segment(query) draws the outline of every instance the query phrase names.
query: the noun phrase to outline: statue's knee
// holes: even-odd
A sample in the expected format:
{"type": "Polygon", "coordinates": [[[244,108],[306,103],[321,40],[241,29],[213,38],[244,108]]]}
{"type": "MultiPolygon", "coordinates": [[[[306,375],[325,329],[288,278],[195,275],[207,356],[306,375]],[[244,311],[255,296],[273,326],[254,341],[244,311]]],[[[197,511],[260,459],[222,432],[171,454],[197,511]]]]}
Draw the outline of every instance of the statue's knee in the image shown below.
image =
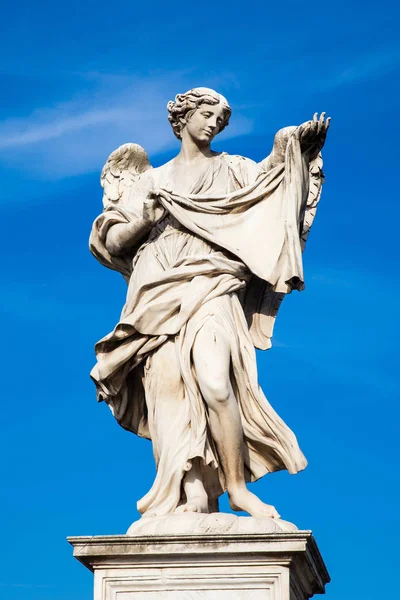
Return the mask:
{"type": "Polygon", "coordinates": [[[213,380],[209,382],[204,386],[202,388],[202,392],[205,400],[208,406],[213,410],[217,410],[221,409],[224,405],[228,403],[230,399],[230,386],[226,382],[213,380]]]}

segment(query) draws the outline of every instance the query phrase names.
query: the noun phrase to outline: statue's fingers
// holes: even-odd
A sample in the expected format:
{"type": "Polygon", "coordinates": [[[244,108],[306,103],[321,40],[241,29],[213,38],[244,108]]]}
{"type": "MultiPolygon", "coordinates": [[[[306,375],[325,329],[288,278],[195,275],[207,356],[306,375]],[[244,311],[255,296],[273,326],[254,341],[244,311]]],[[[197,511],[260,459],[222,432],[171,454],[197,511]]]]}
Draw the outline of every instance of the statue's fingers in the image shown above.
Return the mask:
{"type": "Polygon", "coordinates": [[[322,112],[319,119],[318,124],[318,132],[322,131],[324,127],[324,120],[326,113],[327,112],[322,112]]]}
{"type": "Polygon", "coordinates": [[[310,123],[312,122],[305,122],[307,123],[303,123],[299,128],[300,132],[300,135],[302,139],[306,139],[308,137],[310,129],[310,123]]]}
{"type": "Polygon", "coordinates": [[[325,140],[329,126],[330,122],[330,118],[328,118],[323,124],[321,129],[319,133],[323,138],[325,140]]]}
{"type": "Polygon", "coordinates": [[[303,138],[306,142],[307,141],[313,137],[313,133],[314,125],[313,121],[309,121],[311,122],[308,122],[307,126],[304,131],[304,135],[303,138]]]}
{"type": "Polygon", "coordinates": [[[318,120],[318,113],[316,113],[318,112],[314,113],[313,118],[313,122],[317,122],[318,120]]]}

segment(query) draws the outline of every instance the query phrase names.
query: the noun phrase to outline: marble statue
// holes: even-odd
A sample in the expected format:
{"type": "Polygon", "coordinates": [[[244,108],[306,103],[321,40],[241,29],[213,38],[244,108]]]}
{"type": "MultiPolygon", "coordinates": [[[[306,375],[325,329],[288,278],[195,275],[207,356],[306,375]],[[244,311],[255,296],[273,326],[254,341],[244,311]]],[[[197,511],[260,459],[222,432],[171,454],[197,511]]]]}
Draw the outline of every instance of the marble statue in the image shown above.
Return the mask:
{"type": "Polygon", "coordinates": [[[286,294],[304,288],[302,253],[316,210],[323,181],[321,152],[330,122],[323,113],[297,127],[286,127],[276,134],[271,154],[259,164],[248,158],[213,151],[209,144],[228,124],[232,111],[226,99],[209,88],[194,88],[168,103],[169,122],[182,147],[176,157],[159,168],[152,168],[144,148],[135,144],[124,144],[110,155],[101,174],[104,210],[93,224],[89,248],[100,263],[123,274],[128,286],[126,301],[117,327],[96,344],[97,363],[90,374],[96,385],[98,399],[107,403],[121,427],[151,440],[157,469],[155,481],[149,492],[137,504],[142,516],[153,517],[182,512],[206,513],[218,511],[218,497],[227,490],[232,510],[242,510],[254,517],[280,518],[278,512],[247,489],[246,482],[255,481],[267,473],[283,469],[295,474],[308,465],[294,435],[268,402],[258,384],[255,348],[268,350],[279,305],[286,294]]]}

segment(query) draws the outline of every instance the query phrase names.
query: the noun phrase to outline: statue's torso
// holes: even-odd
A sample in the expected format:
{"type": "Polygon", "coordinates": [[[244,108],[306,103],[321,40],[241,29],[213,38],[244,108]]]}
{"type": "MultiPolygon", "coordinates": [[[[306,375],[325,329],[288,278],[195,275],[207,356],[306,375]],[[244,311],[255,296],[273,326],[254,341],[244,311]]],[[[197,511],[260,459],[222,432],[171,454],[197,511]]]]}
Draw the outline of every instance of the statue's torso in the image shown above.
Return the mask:
{"type": "Polygon", "coordinates": [[[253,161],[247,158],[224,153],[220,153],[208,158],[202,159],[197,163],[190,165],[178,162],[175,159],[152,171],[155,183],[157,187],[166,189],[180,195],[221,195],[230,193],[254,182],[259,172],[259,166],[253,161]]]}
{"type": "MultiPolygon", "coordinates": [[[[175,164],[173,160],[159,168],[151,170],[151,175],[154,187],[164,189],[183,196],[192,195],[206,195],[215,196],[228,194],[253,182],[258,174],[258,167],[252,160],[237,156],[232,156],[222,153],[215,156],[201,163],[198,169],[193,169],[188,178],[185,172],[185,165],[175,164]]],[[[141,280],[148,277],[149,270],[162,271],[173,268],[183,258],[191,257],[195,260],[200,256],[205,258],[215,253],[223,254],[229,259],[229,252],[210,243],[187,229],[171,214],[167,213],[152,229],[149,236],[137,253],[134,262],[134,279],[141,280]]]]}

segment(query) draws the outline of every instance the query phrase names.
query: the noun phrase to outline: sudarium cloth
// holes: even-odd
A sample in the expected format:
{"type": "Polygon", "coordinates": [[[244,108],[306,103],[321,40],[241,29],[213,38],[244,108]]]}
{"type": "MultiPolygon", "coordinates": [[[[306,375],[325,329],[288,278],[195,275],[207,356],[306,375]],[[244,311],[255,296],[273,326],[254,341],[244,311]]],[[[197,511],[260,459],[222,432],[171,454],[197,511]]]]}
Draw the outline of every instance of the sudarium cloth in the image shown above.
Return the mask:
{"type": "Polygon", "coordinates": [[[309,185],[308,163],[302,155],[297,135],[291,135],[283,162],[266,173],[250,159],[222,153],[209,160],[200,176],[185,193],[175,193],[170,163],[152,171],[159,190],[159,199],[166,210],[166,215],[132,254],[117,258],[110,256],[104,243],[110,226],[137,218],[128,206],[111,206],[95,220],[90,241],[91,251],[102,264],[121,272],[128,282],[127,298],[120,321],[112,332],[96,344],[97,363],[91,374],[97,388],[98,399],[106,401],[121,427],[152,440],[158,474],[151,489],[138,503],[138,510],[147,516],[168,514],[183,502],[182,481],[194,458],[200,458],[205,486],[211,497],[218,497],[225,489],[224,477],[209,426],[207,409],[200,393],[191,358],[191,351],[198,331],[211,318],[216,330],[222,329],[231,341],[231,383],[238,403],[244,434],[246,479],[253,482],[268,472],[286,469],[292,474],[304,469],[307,462],[299,447],[295,436],[269,404],[258,384],[255,347],[268,347],[269,340],[254,342],[263,335],[255,331],[258,322],[245,306],[252,288],[269,293],[286,293],[304,287],[300,235],[309,185]],[[154,356],[166,343],[175,354],[182,384],[180,396],[173,407],[165,407],[163,401],[163,371],[155,363],[154,356]],[[213,299],[213,311],[207,312],[207,303],[213,299]]]}

